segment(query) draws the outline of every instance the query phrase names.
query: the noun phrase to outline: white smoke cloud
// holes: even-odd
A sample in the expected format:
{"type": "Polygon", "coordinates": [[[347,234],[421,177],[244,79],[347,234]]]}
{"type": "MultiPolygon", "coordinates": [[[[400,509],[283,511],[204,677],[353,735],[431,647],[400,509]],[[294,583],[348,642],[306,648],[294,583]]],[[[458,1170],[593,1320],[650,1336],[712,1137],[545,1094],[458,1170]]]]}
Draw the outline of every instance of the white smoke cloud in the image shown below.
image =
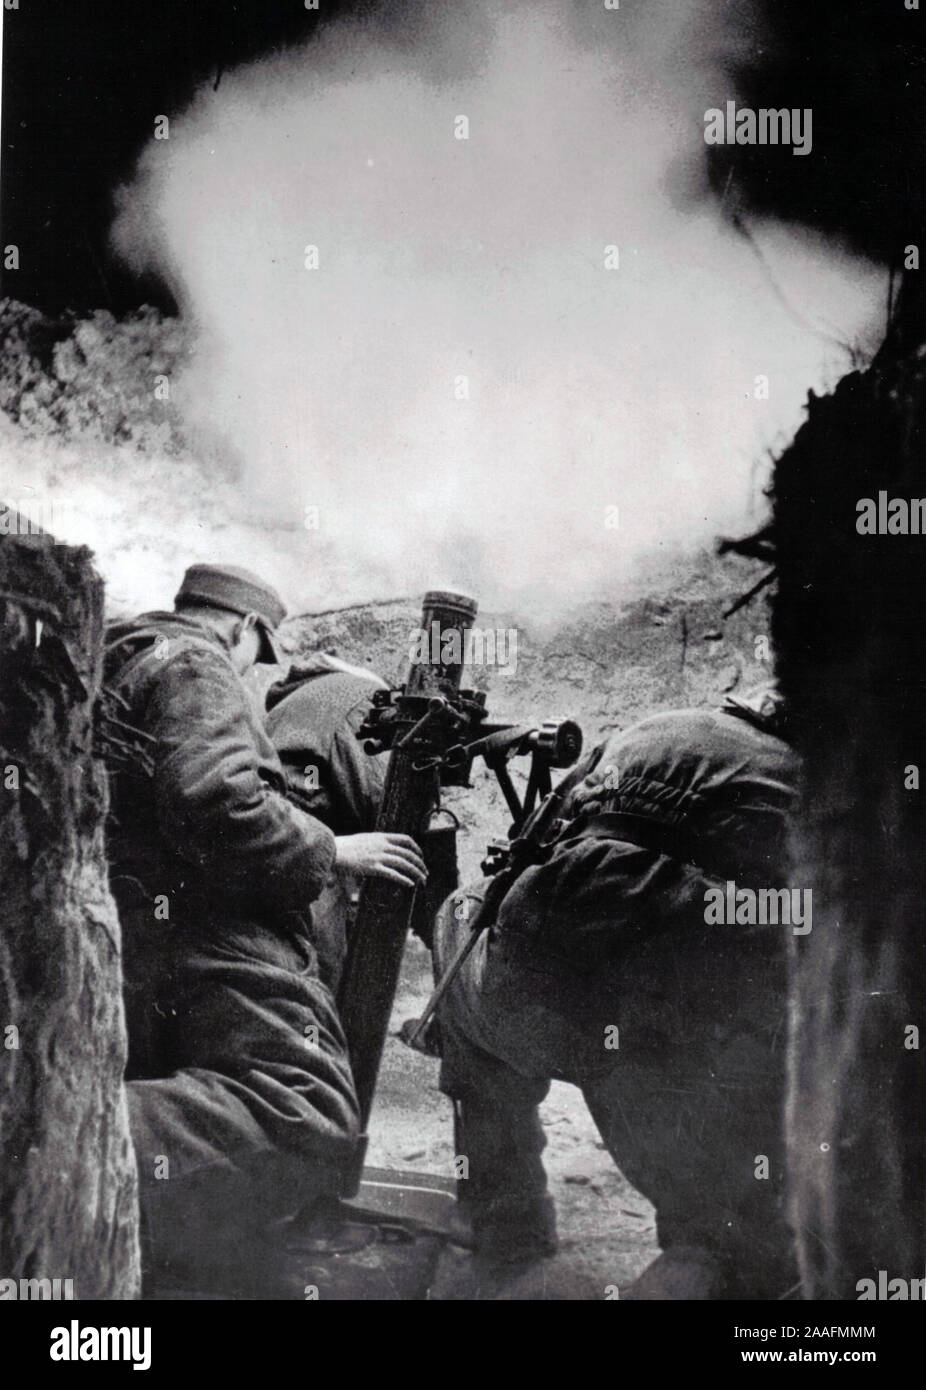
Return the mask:
{"type": "MultiPolygon", "coordinates": [[[[221,468],[275,560],[274,527],[287,536],[287,597],[303,607],[335,587],[345,597],[411,592],[452,579],[492,604],[553,603],[621,591],[640,557],[699,543],[758,520],[768,454],[794,433],[808,389],[830,386],[848,366],[842,344],[871,346],[882,308],[883,276],[874,268],[777,228],[758,230],[765,264],[707,200],[680,206],[674,180],[703,161],[702,112],[734,93],[689,53],[710,48],[703,5],[652,3],[641,20],[624,8],[551,2],[432,5],[414,28],[335,24],[304,49],[229,72],[171,123],[169,141],[153,141],[121,199],[113,240],[130,264],[161,269],[197,333],[191,364],[172,388],[196,447],[211,469],[221,468]],[[606,248],[617,246],[619,269],[606,269],[606,248]],[[318,269],[305,266],[306,247],[318,247],[318,269]],[[768,380],[768,399],[755,398],[761,377],[768,380]]],[[[175,504],[208,512],[209,494],[175,496],[175,504]]],[[[261,548],[243,559],[261,568],[261,548]]]]}

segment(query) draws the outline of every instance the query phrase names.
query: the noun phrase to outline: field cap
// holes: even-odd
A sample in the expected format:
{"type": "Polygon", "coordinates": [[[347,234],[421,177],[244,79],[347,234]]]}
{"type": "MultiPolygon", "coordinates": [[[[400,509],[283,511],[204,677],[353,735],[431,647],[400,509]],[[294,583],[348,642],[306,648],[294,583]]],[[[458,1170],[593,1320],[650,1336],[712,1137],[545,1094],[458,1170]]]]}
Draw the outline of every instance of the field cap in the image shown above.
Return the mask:
{"type": "Polygon", "coordinates": [[[187,605],[203,604],[243,615],[254,613],[258,621],[257,625],[261,643],[257,661],[276,664],[280,657],[273,632],[286,614],[285,606],[276,590],[252,572],[240,567],[208,564],[194,564],[187,569],[174,601],[176,607],[187,605]]]}

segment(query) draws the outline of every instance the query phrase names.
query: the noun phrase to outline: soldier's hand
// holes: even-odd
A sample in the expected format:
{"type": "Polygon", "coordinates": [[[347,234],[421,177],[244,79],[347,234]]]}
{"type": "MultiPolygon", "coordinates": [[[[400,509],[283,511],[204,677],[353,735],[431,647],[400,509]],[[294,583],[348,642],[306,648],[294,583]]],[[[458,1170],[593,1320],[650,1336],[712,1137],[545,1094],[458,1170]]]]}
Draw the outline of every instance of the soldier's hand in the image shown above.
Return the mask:
{"type": "Polygon", "coordinates": [[[372,832],[336,837],[336,867],[338,871],[359,878],[373,877],[385,879],[410,887],[417,887],[425,882],[427,871],[420,850],[414,841],[408,835],[386,832],[372,832]]]}

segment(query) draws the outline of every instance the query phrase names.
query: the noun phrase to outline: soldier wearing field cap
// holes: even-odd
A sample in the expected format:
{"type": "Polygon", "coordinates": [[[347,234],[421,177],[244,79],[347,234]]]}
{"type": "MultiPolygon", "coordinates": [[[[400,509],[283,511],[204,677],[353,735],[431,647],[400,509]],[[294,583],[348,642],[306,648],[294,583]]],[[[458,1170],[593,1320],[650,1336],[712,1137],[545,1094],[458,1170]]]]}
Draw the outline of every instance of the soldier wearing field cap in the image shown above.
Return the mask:
{"type": "Polygon", "coordinates": [[[333,875],[378,875],[418,885],[425,871],[417,849],[407,837],[375,834],[338,836],[286,798],[284,774],[242,679],[256,663],[277,661],[275,631],[286,612],[278,593],[257,576],[239,567],[198,564],[187,569],[171,612],[152,612],[109,626],[104,675],[122,723],[136,732],[107,755],[112,801],[107,834],[112,886],[122,924],[129,1056],[127,1094],[140,1183],[144,1256],[149,1285],[203,1286],[218,1279],[247,1295],[268,1295],[273,1248],[263,1240],[269,1223],[333,1193],[358,1140],[357,1108],[344,1039],[330,993],[318,976],[310,907],[333,875]]]}

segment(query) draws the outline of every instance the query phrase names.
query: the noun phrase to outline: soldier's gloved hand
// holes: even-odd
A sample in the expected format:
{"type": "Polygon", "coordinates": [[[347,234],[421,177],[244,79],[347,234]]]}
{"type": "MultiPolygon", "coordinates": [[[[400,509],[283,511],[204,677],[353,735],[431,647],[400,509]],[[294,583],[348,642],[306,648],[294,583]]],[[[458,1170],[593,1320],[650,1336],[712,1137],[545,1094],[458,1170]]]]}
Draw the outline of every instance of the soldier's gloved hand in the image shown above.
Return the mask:
{"type": "Polygon", "coordinates": [[[417,887],[425,882],[427,870],[419,848],[410,836],[388,832],[371,832],[337,837],[335,869],[349,879],[372,877],[387,879],[409,887],[417,887]]]}

